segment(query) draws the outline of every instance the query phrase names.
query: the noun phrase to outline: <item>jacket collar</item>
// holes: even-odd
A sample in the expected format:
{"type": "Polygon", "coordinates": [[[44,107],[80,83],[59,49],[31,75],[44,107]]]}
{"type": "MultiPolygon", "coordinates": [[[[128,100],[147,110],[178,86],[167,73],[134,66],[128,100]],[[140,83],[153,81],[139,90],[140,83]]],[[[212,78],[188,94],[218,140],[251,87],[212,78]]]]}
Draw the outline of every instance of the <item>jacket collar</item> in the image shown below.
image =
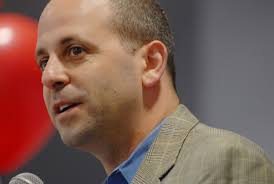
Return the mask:
{"type": "Polygon", "coordinates": [[[151,146],[145,158],[135,176],[131,184],[152,184],[160,183],[160,181],[174,166],[185,139],[191,130],[193,128],[199,123],[198,119],[193,115],[191,113],[184,105],[179,105],[175,112],[172,113],[168,118],[166,122],[161,129],[159,134],[151,146]]]}

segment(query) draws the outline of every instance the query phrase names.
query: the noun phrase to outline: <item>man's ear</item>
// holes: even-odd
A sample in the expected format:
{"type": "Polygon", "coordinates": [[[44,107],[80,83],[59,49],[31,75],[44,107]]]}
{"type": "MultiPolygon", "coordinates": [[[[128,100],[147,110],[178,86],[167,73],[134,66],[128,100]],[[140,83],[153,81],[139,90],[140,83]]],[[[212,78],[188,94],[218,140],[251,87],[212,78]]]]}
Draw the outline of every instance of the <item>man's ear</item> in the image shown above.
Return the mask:
{"type": "Polygon", "coordinates": [[[167,65],[168,54],[167,47],[160,41],[156,40],[151,42],[145,46],[145,66],[144,71],[142,77],[143,86],[146,87],[152,87],[157,84],[160,80],[165,70],[167,65]]]}

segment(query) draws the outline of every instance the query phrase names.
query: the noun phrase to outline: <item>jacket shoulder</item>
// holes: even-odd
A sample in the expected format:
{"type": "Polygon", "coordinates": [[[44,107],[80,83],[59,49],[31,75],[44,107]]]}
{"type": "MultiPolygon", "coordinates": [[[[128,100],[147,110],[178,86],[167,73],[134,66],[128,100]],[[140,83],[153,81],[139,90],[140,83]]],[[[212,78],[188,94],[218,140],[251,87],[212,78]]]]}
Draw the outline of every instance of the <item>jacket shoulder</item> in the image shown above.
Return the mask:
{"type": "Polygon", "coordinates": [[[202,123],[199,123],[193,130],[189,135],[183,147],[193,146],[197,146],[198,149],[203,149],[205,153],[206,152],[213,152],[217,154],[220,154],[228,152],[232,154],[232,156],[237,156],[249,155],[251,156],[260,155],[266,158],[268,157],[262,148],[258,145],[252,141],[238,134],[231,131],[211,127],[206,125],[202,123]]]}
{"type": "Polygon", "coordinates": [[[216,149],[227,150],[235,149],[236,150],[254,150],[251,152],[256,152],[260,153],[265,154],[262,148],[258,145],[252,141],[238,134],[231,131],[211,127],[206,125],[202,123],[199,123],[190,133],[186,141],[186,147],[190,142],[190,145],[194,146],[198,146],[198,144],[201,149],[207,148],[208,151],[212,150],[211,149],[216,151],[216,149]]]}
{"type": "Polygon", "coordinates": [[[210,183],[219,183],[223,184],[230,183],[239,183],[248,184],[274,183],[274,169],[272,161],[270,160],[261,147],[244,137],[230,131],[210,127],[200,122],[189,134],[182,147],[176,163],[171,173],[170,174],[178,180],[187,183],[201,183],[205,184],[210,183]]]}

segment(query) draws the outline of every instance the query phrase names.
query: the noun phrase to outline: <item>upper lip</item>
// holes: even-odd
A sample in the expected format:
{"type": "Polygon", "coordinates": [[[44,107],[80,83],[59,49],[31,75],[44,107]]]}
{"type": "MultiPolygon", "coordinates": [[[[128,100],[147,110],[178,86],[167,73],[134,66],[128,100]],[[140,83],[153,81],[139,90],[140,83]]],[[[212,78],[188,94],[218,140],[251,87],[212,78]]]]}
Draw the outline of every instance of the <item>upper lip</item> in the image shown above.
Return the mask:
{"type": "Polygon", "coordinates": [[[80,104],[80,102],[76,100],[60,100],[58,101],[57,101],[54,103],[52,108],[54,113],[57,114],[61,113],[60,109],[62,106],[69,105],[78,104],[76,105],[80,104]]]}

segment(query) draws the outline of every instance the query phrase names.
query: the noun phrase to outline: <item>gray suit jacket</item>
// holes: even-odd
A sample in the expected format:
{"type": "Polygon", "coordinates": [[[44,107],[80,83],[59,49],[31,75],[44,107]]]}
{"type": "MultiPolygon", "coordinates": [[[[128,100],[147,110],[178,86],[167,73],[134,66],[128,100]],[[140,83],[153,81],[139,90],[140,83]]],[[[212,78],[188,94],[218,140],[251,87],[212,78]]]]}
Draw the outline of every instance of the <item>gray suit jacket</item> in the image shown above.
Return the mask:
{"type": "Polygon", "coordinates": [[[190,113],[186,107],[180,105],[174,113],[169,116],[168,120],[162,128],[158,136],[152,145],[132,182],[132,184],[220,184],[274,184],[274,170],[273,163],[267,157],[263,151],[259,146],[243,137],[234,133],[224,130],[209,127],[201,123],[190,113]]]}

